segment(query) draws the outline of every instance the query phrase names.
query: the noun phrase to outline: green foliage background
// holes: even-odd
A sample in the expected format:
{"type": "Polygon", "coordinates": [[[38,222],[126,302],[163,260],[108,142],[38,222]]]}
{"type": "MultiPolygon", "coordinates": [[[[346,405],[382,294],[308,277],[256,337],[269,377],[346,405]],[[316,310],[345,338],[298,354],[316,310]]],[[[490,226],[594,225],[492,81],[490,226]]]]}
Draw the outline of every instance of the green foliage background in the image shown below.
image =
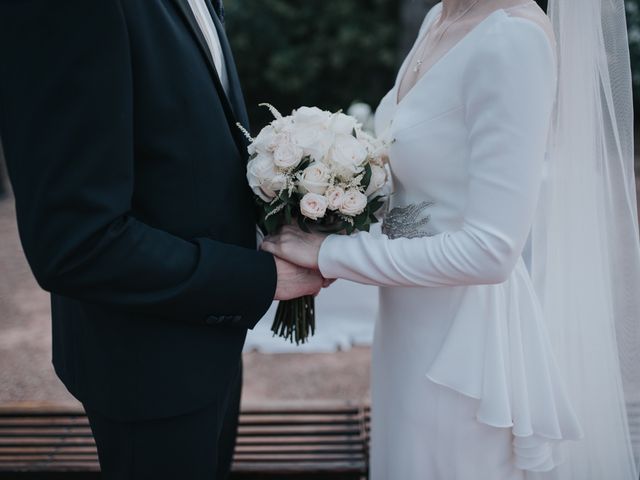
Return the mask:
{"type": "Polygon", "coordinates": [[[241,78],[253,129],[261,127],[271,118],[266,110],[256,106],[262,102],[270,102],[284,113],[303,105],[317,106],[332,110],[347,109],[354,100],[363,101],[375,106],[393,83],[397,61],[397,42],[399,27],[399,0],[226,0],[227,32],[233,47],[241,78]]]}
{"type": "MultiPolygon", "coordinates": [[[[374,107],[391,86],[400,61],[398,43],[402,27],[400,18],[401,0],[225,0],[227,15],[227,31],[234,50],[254,131],[266,124],[271,118],[268,112],[256,105],[263,102],[271,102],[284,113],[302,105],[313,105],[332,110],[347,109],[353,101],[365,101],[374,107]]],[[[634,81],[636,116],[640,113],[640,0],[626,0],[634,81]]]]}

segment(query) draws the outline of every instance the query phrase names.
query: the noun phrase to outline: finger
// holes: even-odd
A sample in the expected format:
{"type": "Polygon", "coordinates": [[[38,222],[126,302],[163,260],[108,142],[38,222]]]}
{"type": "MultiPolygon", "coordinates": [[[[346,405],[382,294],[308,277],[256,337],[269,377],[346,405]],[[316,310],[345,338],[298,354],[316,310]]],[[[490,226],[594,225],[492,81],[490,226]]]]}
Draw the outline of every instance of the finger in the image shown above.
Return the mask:
{"type": "Polygon", "coordinates": [[[264,251],[270,253],[274,255],[278,255],[279,249],[277,244],[270,242],[264,241],[266,242],[263,242],[260,248],[264,251]]]}
{"type": "Polygon", "coordinates": [[[273,234],[265,237],[264,240],[265,242],[278,243],[279,243],[281,239],[281,235],[279,234],[273,234]]]}
{"type": "Polygon", "coordinates": [[[331,286],[335,281],[335,279],[324,279],[323,284],[323,288],[327,288],[331,286]]]}

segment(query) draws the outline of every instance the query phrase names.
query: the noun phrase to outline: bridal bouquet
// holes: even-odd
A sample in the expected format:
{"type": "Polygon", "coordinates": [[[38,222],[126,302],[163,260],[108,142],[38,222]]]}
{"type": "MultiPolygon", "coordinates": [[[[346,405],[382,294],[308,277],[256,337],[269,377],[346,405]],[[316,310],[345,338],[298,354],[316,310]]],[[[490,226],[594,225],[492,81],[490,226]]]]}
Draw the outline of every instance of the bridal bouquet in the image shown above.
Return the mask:
{"type": "MultiPolygon", "coordinates": [[[[261,227],[269,234],[277,232],[282,226],[296,222],[306,232],[311,228],[328,233],[366,231],[378,220],[375,214],[384,204],[386,199],[383,192],[388,182],[386,143],[365,132],[355,118],[340,112],[333,113],[313,107],[302,107],[285,117],[271,105],[262,104],[269,108],[275,119],[254,138],[243,129],[250,142],[248,150],[251,157],[247,167],[247,178],[259,205],[261,227]]],[[[272,329],[273,334],[303,344],[315,331],[314,297],[304,298],[279,303],[272,329]]]]}

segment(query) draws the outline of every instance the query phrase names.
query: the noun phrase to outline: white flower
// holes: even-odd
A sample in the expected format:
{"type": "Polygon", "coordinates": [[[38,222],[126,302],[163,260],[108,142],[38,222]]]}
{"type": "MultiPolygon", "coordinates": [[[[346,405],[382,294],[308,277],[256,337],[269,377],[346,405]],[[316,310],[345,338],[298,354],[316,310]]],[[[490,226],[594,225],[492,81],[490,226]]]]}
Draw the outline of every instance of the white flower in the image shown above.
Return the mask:
{"type": "Polygon", "coordinates": [[[321,195],[325,193],[329,185],[329,180],[331,173],[328,166],[319,162],[314,162],[305,169],[300,175],[299,185],[301,193],[315,193],[321,195]]]}
{"type": "Polygon", "coordinates": [[[328,205],[328,201],[324,196],[313,193],[306,193],[300,201],[300,210],[302,215],[313,220],[317,220],[323,218],[326,212],[328,205]]]}
{"type": "Polygon", "coordinates": [[[345,192],[339,211],[346,216],[354,217],[362,213],[366,208],[368,201],[367,197],[357,189],[350,189],[345,192]]]}
{"type": "Polygon", "coordinates": [[[328,209],[332,211],[340,210],[338,209],[342,206],[342,202],[345,192],[343,188],[339,186],[330,186],[325,192],[324,194],[328,201],[328,209]]]}
{"type": "Polygon", "coordinates": [[[326,157],[330,149],[334,139],[334,134],[324,126],[304,125],[296,125],[293,133],[296,144],[303,150],[303,156],[308,156],[315,161],[323,161],[326,157]]]}
{"type": "Polygon", "coordinates": [[[378,151],[384,149],[384,143],[372,135],[361,130],[357,132],[358,139],[362,142],[371,158],[377,155],[378,151]]]}
{"type": "Polygon", "coordinates": [[[386,185],[387,181],[387,172],[385,167],[374,164],[371,165],[372,173],[370,182],[365,194],[368,197],[374,194],[382,189],[386,185]]]}
{"type": "Polygon", "coordinates": [[[259,154],[247,164],[247,180],[254,193],[264,201],[269,202],[276,198],[281,190],[287,185],[287,176],[277,171],[272,158],[267,154],[259,154]]]}
{"type": "Polygon", "coordinates": [[[357,132],[358,138],[363,144],[367,150],[369,159],[371,163],[380,166],[382,166],[388,163],[388,147],[384,140],[377,138],[366,132],[359,130],[357,132]]]}
{"type": "Polygon", "coordinates": [[[288,116],[272,121],[271,126],[279,133],[289,133],[293,130],[294,122],[292,116],[288,116]]]}
{"type": "Polygon", "coordinates": [[[331,113],[320,109],[316,107],[301,107],[293,112],[292,117],[294,123],[298,126],[310,126],[328,128],[331,117],[331,113]]]}
{"type": "Polygon", "coordinates": [[[362,172],[364,163],[368,154],[366,149],[360,141],[350,135],[337,135],[327,159],[328,162],[338,177],[347,180],[352,178],[362,172]]]}
{"type": "Polygon", "coordinates": [[[357,121],[354,117],[347,115],[343,113],[335,113],[331,119],[330,128],[333,132],[337,134],[352,135],[354,130],[357,128],[357,121]]]}
{"type": "Polygon", "coordinates": [[[276,144],[275,145],[276,132],[272,125],[268,125],[259,132],[258,136],[254,140],[248,147],[248,151],[250,155],[254,155],[257,153],[271,153],[275,150],[276,144]]]}
{"type": "Polygon", "coordinates": [[[297,167],[303,159],[304,153],[302,149],[296,145],[289,134],[283,133],[276,135],[274,140],[275,148],[273,152],[274,164],[279,168],[285,170],[291,169],[297,167]]]}

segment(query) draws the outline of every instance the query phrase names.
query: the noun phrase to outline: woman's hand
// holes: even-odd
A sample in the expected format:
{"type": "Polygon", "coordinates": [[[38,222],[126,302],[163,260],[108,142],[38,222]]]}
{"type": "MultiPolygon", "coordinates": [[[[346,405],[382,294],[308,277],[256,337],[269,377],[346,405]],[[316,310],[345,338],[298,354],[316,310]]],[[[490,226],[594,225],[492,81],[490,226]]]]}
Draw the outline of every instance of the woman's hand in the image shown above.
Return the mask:
{"type": "Polygon", "coordinates": [[[327,235],[315,233],[309,233],[303,232],[298,226],[284,226],[280,233],[275,235],[266,237],[260,248],[278,257],[300,266],[315,270],[318,270],[318,259],[320,248],[327,235]]]}

